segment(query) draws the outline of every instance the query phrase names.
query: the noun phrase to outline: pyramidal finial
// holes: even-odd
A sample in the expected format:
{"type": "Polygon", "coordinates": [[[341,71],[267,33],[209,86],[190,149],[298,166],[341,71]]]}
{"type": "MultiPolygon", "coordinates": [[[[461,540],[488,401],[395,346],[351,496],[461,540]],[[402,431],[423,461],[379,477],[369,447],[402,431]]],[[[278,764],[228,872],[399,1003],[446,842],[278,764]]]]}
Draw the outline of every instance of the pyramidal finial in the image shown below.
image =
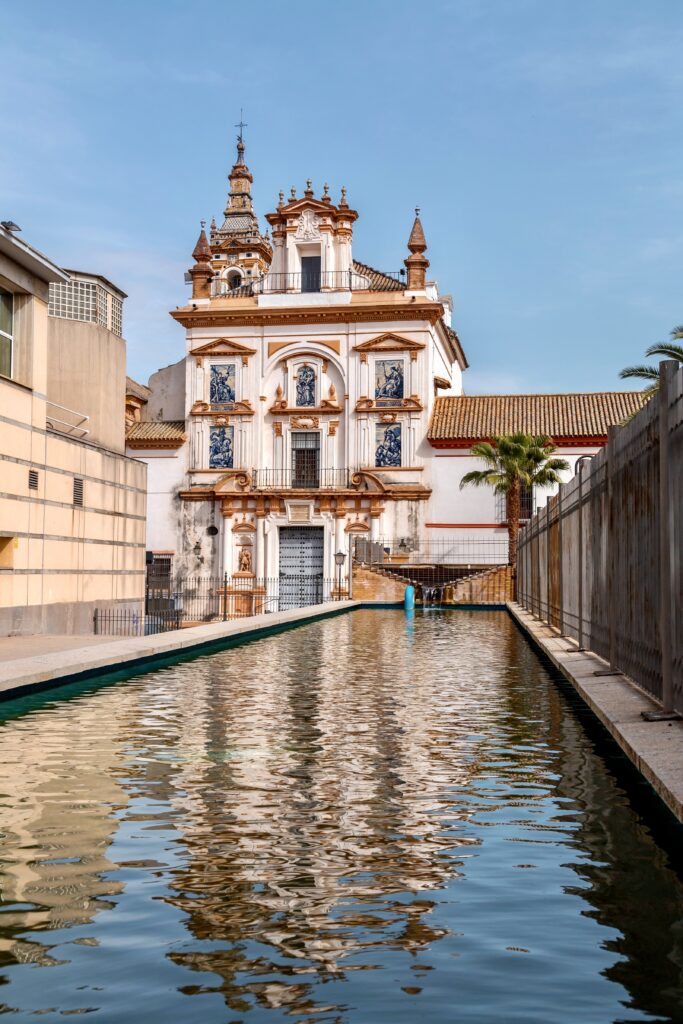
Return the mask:
{"type": "Polygon", "coordinates": [[[408,242],[408,249],[413,253],[419,253],[424,252],[427,248],[426,240],[421,222],[419,217],[420,207],[415,207],[415,219],[408,242]]]}
{"type": "Polygon", "coordinates": [[[197,263],[208,262],[211,258],[211,251],[205,231],[205,221],[202,219],[200,233],[197,242],[193,251],[192,256],[197,263]]]}

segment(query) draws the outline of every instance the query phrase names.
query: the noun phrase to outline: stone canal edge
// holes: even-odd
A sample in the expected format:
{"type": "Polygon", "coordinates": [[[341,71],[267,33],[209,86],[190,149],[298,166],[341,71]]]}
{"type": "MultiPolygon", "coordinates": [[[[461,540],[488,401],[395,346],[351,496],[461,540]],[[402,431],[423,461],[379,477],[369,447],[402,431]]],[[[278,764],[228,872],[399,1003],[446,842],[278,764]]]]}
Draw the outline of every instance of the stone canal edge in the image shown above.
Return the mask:
{"type": "Polygon", "coordinates": [[[562,674],[610,734],[638,771],[652,787],[677,819],[683,823],[683,721],[647,722],[641,713],[659,710],[659,705],[626,675],[596,677],[594,673],[609,668],[605,661],[590,651],[581,652],[573,641],[537,619],[514,602],[507,602],[508,610],[523,632],[562,674]]]}
{"type": "Polygon", "coordinates": [[[286,630],[307,622],[336,615],[361,606],[360,601],[346,600],[330,602],[282,612],[269,613],[231,621],[214,623],[165,632],[142,637],[112,638],[111,642],[8,660],[0,663],[0,701],[10,700],[32,693],[90,679],[109,680],[123,679],[137,671],[150,671],[163,665],[219,651],[238,644],[286,630]]]}

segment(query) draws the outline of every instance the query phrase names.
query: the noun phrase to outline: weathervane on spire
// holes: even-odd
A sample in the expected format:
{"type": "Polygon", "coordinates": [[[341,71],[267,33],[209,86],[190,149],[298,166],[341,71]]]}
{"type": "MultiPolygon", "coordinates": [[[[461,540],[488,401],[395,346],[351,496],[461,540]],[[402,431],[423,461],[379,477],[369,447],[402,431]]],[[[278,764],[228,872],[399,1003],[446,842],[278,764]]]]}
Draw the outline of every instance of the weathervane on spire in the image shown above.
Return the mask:
{"type": "Polygon", "coordinates": [[[243,128],[249,125],[243,121],[243,111],[241,107],[240,112],[240,122],[234,126],[239,128],[238,142],[243,144],[243,128]]]}

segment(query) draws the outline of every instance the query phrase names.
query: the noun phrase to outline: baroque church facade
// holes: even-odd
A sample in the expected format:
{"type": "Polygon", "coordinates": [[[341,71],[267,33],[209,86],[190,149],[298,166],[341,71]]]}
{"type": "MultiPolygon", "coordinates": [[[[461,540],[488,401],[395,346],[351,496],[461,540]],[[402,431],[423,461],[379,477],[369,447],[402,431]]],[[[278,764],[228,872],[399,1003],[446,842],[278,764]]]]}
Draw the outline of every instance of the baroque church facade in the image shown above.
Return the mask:
{"type": "MultiPolygon", "coordinates": [[[[367,540],[371,560],[442,562],[454,565],[497,565],[508,560],[505,498],[486,488],[460,488],[463,475],[481,465],[470,449],[479,441],[518,431],[550,436],[573,473],[578,459],[596,453],[607,441],[608,429],[635,413],[644,399],[636,392],[529,395],[463,395],[463,374],[468,364],[451,320],[452,303],[427,276],[426,240],[417,210],[401,271],[381,272],[353,256],[353,229],[359,214],[349,206],[345,188],[335,203],[326,184],[318,197],[308,181],[302,196],[281,194],[263,233],[253,208],[251,176],[240,136],[222,223],[200,231],[187,279],[193,288],[190,300],[170,313],[185,332],[185,354],[178,362],[153,374],[147,387],[130,380],[127,397],[127,452],[148,464],[147,556],[167,575],[238,578],[244,586],[251,579],[337,578],[338,556],[343,556],[342,590],[347,591],[355,537],[367,540]]],[[[552,490],[523,494],[523,517],[545,503],[552,490]]]]}
{"type": "Polygon", "coordinates": [[[451,305],[427,279],[426,242],[417,210],[401,272],[383,273],[353,258],[353,228],[359,214],[350,207],[344,188],[335,203],[326,184],[318,197],[308,181],[302,196],[280,194],[276,209],[265,216],[270,229],[262,233],[253,209],[250,172],[240,136],[223,221],[200,231],[188,276],[192,285],[191,300],[170,313],[185,330],[185,356],[152,376],[148,389],[136,384],[137,396],[129,395],[128,451],[149,465],[148,547],[156,560],[172,560],[172,571],[180,574],[273,577],[304,572],[335,578],[335,554],[345,554],[344,581],[349,573],[351,538],[417,536],[425,529],[432,486],[428,427],[437,390],[457,396],[467,362],[450,320],[451,305]]]}

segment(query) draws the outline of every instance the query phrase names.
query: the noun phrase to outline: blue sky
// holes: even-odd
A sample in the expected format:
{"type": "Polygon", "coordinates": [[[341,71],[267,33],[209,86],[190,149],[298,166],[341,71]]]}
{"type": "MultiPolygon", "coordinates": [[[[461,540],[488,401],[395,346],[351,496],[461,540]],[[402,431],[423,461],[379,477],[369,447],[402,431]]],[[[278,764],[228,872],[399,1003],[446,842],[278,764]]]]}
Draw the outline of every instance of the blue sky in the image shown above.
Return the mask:
{"type": "Polygon", "coordinates": [[[393,0],[233,3],[150,2],[66,3],[2,3],[3,67],[0,112],[4,144],[0,172],[0,215],[21,224],[24,238],[65,266],[103,273],[128,292],[125,317],[129,372],[140,380],[183,353],[183,332],[167,314],[188,295],[183,280],[201,220],[222,212],[240,107],[245,107],[247,154],[259,214],[275,207],[278,189],[328,181],[334,198],[343,184],[360,216],[354,233],[354,255],[383,270],[401,268],[415,204],[420,204],[433,275],[455,301],[455,323],[471,365],[464,380],[467,393],[619,389],[618,371],[683,320],[683,61],[683,2],[679,0],[393,0]]]}

